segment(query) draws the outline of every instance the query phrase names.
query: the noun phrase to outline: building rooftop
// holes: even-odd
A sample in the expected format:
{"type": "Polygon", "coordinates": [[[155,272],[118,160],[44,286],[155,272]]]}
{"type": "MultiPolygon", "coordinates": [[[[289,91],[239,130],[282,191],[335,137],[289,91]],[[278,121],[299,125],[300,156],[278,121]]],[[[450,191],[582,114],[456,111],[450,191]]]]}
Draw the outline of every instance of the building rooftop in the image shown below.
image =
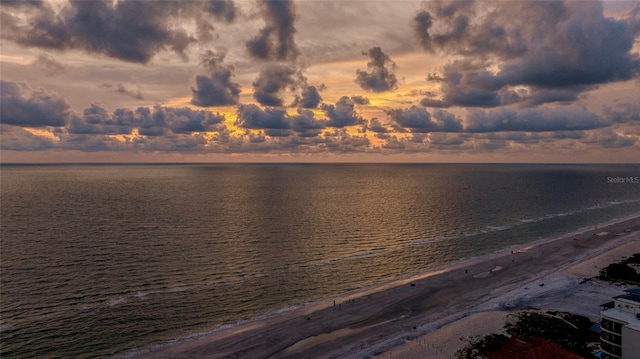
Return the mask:
{"type": "Polygon", "coordinates": [[[640,304],[640,295],[634,294],[623,294],[625,295],[620,295],[613,298],[616,299],[620,300],[620,299],[628,301],[638,303],[636,304],[640,304]]]}
{"type": "Polygon", "coordinates": [[[630,313],[621,311],[617,309],[608,309],[601,312],[602,316],[610,318],[618,321],[627,323],[626,327],[628,327],[636,331],[640,331],[640,319],[638,319],[634,313],[630,313]]]}
{"type": "Polygon", "coordinates": [[[625,292],[630,293],[628,294],[632,294],[639,295],[640,297],[640,288],[633,288],[625,290],[625,292]]]}

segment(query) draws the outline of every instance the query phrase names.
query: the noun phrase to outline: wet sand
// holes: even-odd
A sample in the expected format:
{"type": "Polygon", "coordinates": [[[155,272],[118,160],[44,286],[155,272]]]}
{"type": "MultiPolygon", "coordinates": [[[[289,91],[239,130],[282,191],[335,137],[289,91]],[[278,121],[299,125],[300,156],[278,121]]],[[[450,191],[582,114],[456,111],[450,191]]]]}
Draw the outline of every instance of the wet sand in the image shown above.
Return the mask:
{"type": "MultiPolygon", "coordinates": [[[[393,349],[453,322],[478,312],[536,307],[546,301],[553,306],[556,297],[571,296],[577,286],[589,288],[580,284],[581,278],[565,275],[565,270],[622,245],[640,252],[638,237],[640,226],[640,216],[591,228],[580,233],[573,233],[557,238],[550,238],[467,261],[457,262],[443,269],[351,293],[347,296],[334,298],[306,305],[288,312],[211,333],[202,337],[187,339],[157,347],[149,351],[129,356],[135,358],[315,358],[370,357],[384,353],[393,358],[393,349]]],[[[595,314],[600,309],[595,302],[595,314]]]]}

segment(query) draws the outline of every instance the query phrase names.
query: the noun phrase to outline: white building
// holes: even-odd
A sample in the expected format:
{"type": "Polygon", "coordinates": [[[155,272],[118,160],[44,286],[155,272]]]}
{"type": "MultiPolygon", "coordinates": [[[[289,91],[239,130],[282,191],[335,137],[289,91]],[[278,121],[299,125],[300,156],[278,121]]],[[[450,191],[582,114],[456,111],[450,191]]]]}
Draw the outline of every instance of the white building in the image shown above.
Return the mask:
{"type": "Polygon", "coordinates": [[[636,289],[625,290],[626,294],[614,297],[614,302],[602,305],[607,308],[601,311],[601,324],[602,333],[600,337],[601,341],[601,347],[604,352],[603,359],[640,359],[640,288],[636,289]]]}

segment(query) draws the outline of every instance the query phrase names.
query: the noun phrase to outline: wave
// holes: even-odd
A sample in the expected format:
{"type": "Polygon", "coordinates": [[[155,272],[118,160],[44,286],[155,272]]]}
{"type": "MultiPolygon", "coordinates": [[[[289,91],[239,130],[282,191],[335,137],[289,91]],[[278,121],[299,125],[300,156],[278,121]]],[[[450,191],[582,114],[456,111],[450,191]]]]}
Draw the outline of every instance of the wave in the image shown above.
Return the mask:
{"type": "Polygon", "coordinates": [[[117,297],[111,298],[106,301],[105,304],[110,307],[119,306],[117,305],[123,304],[127,302],[127,298],[124,296],[119,296],[117,297]]]}
{"type": "Polygon", "coordinates": [[[384,254],[387,251],[383,249],[377,249],[379,250],[374,250],[361,252],[345,257],[336,261],[350,261],[369,257],[376,256],[384,254]]]}
{"type": "Polygon", "coordinates": [[[441,242],[459,238],[459,236],[440,236],[442,237],[431,238],[427,238],[412,240],[410,244],[410,245],[415,246],[423,245],[425,244],[441,242]]]}
{"type": "Polygon", "coordinates": [[[2,322],[0,325],[0,333],[4,333],[9,331],[13,329],[13,325],[9,322],[2,322]]]}

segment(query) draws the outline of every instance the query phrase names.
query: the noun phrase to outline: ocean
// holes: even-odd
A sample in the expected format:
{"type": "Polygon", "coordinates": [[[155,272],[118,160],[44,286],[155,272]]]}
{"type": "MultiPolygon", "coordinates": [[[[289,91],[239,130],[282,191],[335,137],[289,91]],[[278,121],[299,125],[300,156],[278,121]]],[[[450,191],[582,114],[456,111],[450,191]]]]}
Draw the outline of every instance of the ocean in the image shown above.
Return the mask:
{"type": "Polygon", "coordinates": [[[213,164],[155,165],[3,165],[0,169],[0,350],[1,358],[84,358],[124,356],[134,351],[269,314],[274,315],[298,305],[429,270],[453,262],[619,218],[640,213],[640,165],[491,165],[391,164],[213,164]]]}

